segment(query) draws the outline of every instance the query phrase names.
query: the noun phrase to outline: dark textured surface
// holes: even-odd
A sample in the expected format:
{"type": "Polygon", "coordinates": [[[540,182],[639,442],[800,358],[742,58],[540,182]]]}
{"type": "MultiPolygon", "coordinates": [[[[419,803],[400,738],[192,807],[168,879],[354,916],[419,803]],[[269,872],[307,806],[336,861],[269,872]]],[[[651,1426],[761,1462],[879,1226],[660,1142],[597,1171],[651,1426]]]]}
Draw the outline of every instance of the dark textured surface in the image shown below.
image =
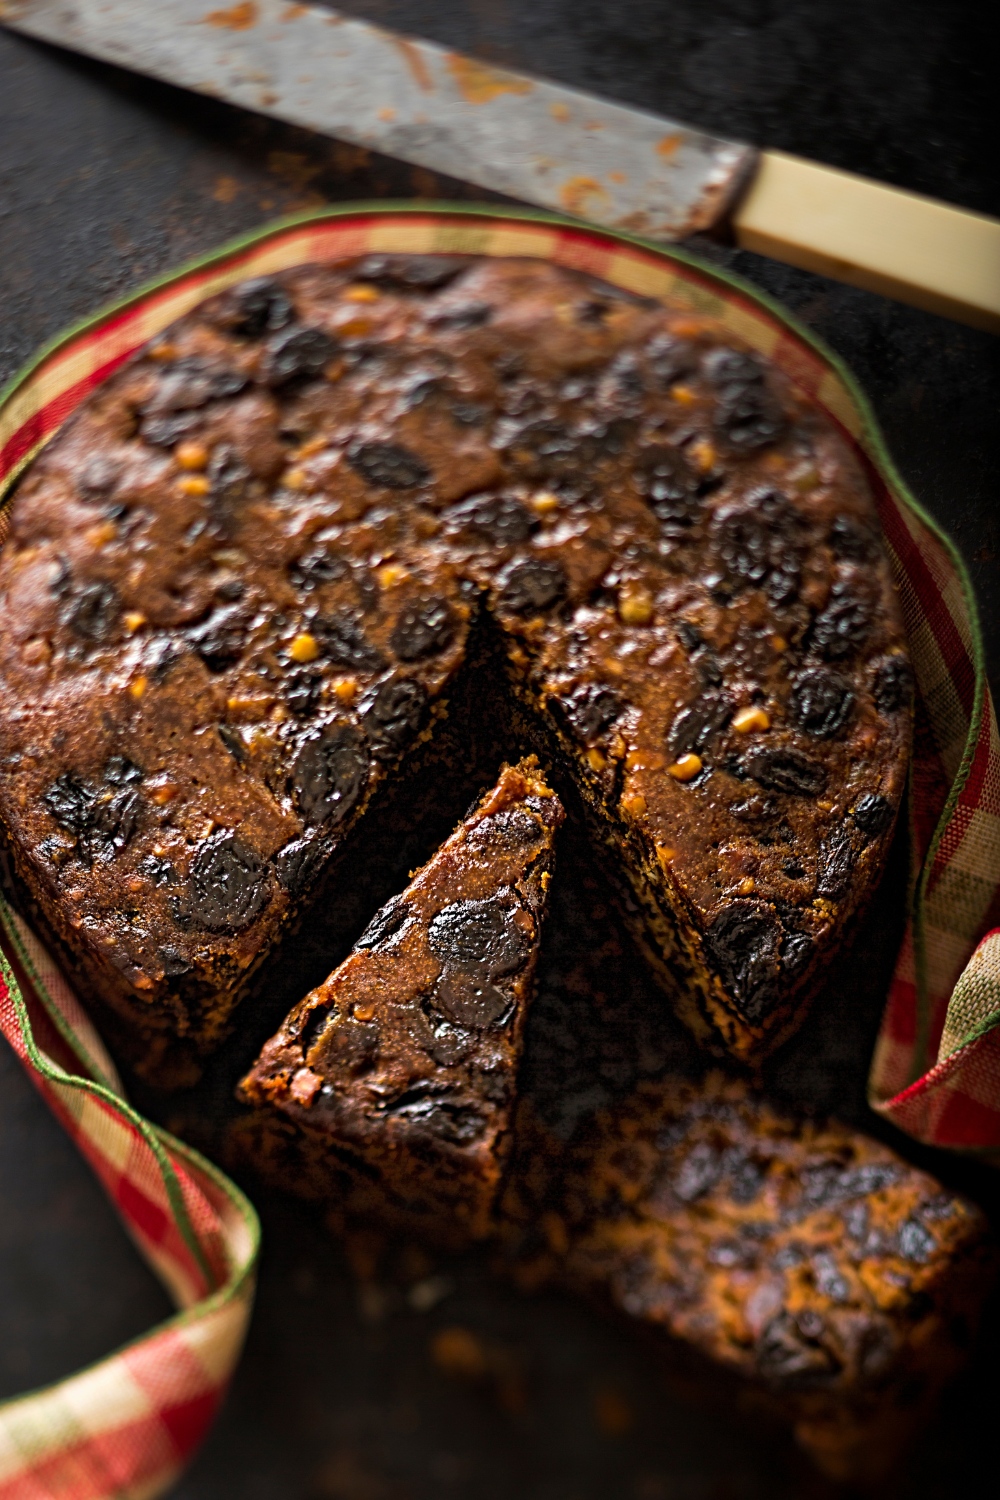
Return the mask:
{"type": "MultiPolygon", "coordinates": [[[[785,1447],[761,1448],[755,1434],[666,1398],[653,1366],[617,1332],[560,1300],[522,1301],[471,1263],[440,1273],[417,1262],[381,1271],[360,1301],[338,1252],[311,1218],[290,1205],[265,1204],[266,1245],[259,1305],[248,1351],[227,1410],[177,1497],[192,1500],[234,1494],[312,1500],[393,1500],[442,1494],[480,1500],[520,1493],[538,1500],[786,1496],[824,1493],[785,1447]],[[429,1356],[434,1333],[455,1324],[479,1337],[488,1372],[478,1384],[451,1380],[429,1356]],[[414,1310],[406,1283],[448,1294],[426,1314],[414,1310]]],[[[387,0],[351,8],[376,20],[757,142],[799,152],[987,212],[1000,213],[990,9],[978,0],[914,0],[902,10],[888,0],[726,0],[709,8],[692,0],[635,0],[627,9],[587,0],[387,0]]],[[[289,209],[370,196],[482,196],[326,141],[3,35],[0,39],[0,381],[6,379],[43,339],[149,276],[289,209]]],[[[948,526],[963,548],[981,597],[995,680],[1000,654],[1000,522],[996,508],[998,341],[923,314],[751,256],[703,246],[788,304],[849,361],[872,397],[900,468],[926,506],[948,526]]],[[[0,1396],[58,1377],[141,1331],[167,1311],[166,1301],[134,1255],[83,1167],[5,1049],[0,1055],[0,1396]]],[[[986,1359],[949,1397],[944,1419],[918,1456],[906,1493],[934,1498],[972,1487],[989,1451],[991,1371],[986,1359]]],[[[875,1012],[872,985],[842,998],[847,1027],[831,1005],[776,1065],[776,1081],[837,1098],[849,1078],[856,1109],[875,1012]]],[[[982,1196],[987,1177],[968,1167],[958,1173],[982,1196]]]]}

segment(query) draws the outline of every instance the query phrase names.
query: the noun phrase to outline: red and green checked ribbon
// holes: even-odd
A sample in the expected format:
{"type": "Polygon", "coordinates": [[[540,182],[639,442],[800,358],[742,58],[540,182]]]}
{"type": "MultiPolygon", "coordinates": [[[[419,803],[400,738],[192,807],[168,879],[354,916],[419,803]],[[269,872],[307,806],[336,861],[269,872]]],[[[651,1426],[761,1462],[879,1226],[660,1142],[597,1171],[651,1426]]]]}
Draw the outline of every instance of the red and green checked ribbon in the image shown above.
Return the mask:
{"type": "MultiPolygon", "coordinates": [[[[50,344],[0,398],[0,506],[24,467],[87,395],[138,348],[202,299],[244,278],[369,251],[538,256],[714,318],[776,363],[826,411],[856,452],[873,485],[906,622],[918,693],[910,793],[911,909],[869,1078],[872,1105],[910,1135],[932,1144],[1000,1154],[1000,743],[985,676],[974,596],[960,556],[906,489],[889,456],[866,398],[838,359],[781,308],[746,284],[675,251],[542,215],[462,207],[389,204],[321,211],[274,225],[150,285],[50,344]]],[[[93,1166],[139,1248],[182,1309],[174,1318],[92,1368],[43,1390],[0,1406],[0,1500],[141,1500],[160,1493],[175,1479],[210,1422],[238,1358],[252,1300],[258,1229],[252,1206],[211,1164],[130,1109],[106,1051],[66,983],[34,935],[0,902],[0,1026],[39,1089],[93,1166]]]]}

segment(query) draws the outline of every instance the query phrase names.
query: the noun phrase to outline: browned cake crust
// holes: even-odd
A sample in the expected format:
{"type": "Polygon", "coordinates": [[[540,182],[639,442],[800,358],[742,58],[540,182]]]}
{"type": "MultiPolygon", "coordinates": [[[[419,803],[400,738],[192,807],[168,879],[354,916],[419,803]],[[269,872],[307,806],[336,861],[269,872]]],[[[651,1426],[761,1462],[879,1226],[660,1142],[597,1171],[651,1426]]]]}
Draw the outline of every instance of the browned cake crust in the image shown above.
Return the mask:
{"type": "Polygon", "coordinates": [[[688,1024],[742,1056],[769,1047],[796,1022],[844,928],[876,882],[902,793],[907,759],[910,683],[900,617],[868,485],[847,444],[804,394],[706,318],[693,318],[540,261],[372,257],[249,283],[203,304],[97,391],[31,467],[19,490],[0,566],[0,809],[20,872],[44,919],[75,957],[82,982],[142,1028],[215,1045],[253,969],[274,944],[401,757],[434,730],[475,622],[490,634],[529,730],[575,781],[644,934],[645,947],[688,1024]]]}
{"type": "Polygon", "coordinates": [[[529,1118],[519,1136],[516,1165],[504,1201],[510,1246],[521,1279],[531,1285],[553,1276],[613,1307],[673,1356],[710,1372],[713,1383],[728,1372],[760,1404],[793,1423],[797,1439],[836,1479],[872,1481],[891,1468],[930,1401],[967,1355],[976,1318],[995,1277],[995,1257],[982,1214],[879,1143],[835,1123],[795,1118],[774,1108],[742,1083],[714,1074],[699,1084],[673,1079],[643,1084],[626,1104],[592,1118],[564,1152],[529,1118]]]}
{"type": "Polygon", "coordinates": [[[509,1154],[517,1072],[553,860],[553,842],[564,812],[531,758],[503,770],[497,783],[401,894],[380,911],[343,964],[294,1009],[239,1088],[244,1101],[264,1107],[232,1133],[237,1152],[280,1187],[330,1202],[342,1220],[371,1219],[457,1247],[492,1232],[494,1201],[509,1154]]]}

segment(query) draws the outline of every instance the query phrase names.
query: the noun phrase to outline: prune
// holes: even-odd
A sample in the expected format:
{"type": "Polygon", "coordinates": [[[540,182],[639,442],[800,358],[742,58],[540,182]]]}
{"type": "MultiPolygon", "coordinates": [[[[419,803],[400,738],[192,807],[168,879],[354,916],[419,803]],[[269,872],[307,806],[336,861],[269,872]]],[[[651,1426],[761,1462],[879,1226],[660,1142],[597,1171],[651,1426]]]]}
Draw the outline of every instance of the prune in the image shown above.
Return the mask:
{"type": "Polygon", "coordinates": [[[706,693],[692,704],[679,712],[673,722],[667,736],[667,746],[675,760],[684,754],[706,749],[712,741],[728,724],[734,711],[733,705],[726,695],[706,693]]]}
{"type": "Polygon", "coordinates": [[[884,659],[876,665],[873,680],[872,692],[876,705],[880,712],[887,715],[898,711],[908,705],[913,691],[913,672],[907,660],[901,656],[893,656],[884,659]]]}
{"type": "Polygon", "coordinates": [[[307,591],[344,576],[346,568],[342,560],[323,550],[315,550],[297,559],[289,565],[289,573],[292,580],[299,588],[307,591]]]}
{"type": "Polygon", "coordinates": [[[484,1029],[501,1020],[512,1008],[511,998],[488,980],[477,978],[467,973],[453,970],[444,970],[434,990],[432,1000],[433,1007],[455,1025],[467,1029],[484,1029]]]}
{"type": "Polygon", "coordinates": [[[672,1176],[671,1185],[674,1195],[685,1203],[692,1203],[702,1196],[718,1183],[722,1175],[724,1166],[722,1154],[709,1143],[703,1141],[696,1144],[681,1162],[679,1170],[672,1176]]]}
{"type": "Polygon", "coordinates": [[[244,610],[237,603],[216,608],[204,622],[185,631],[186,639],[212,673],[222,672],[240,657],[244,648],[246,622],[244,610]]]}
{"type": "Polygon", "coordinates": [[[297,379],[305,379],[317,377],[337,354],[337,343],[323,330],[316,327],[303,327],[295,325],[275,334],[265,346],[261,362],[262,379],[273,388],[281,387],[297,379]]]}
{"type": "Polygon", "coordinates": [[[661,385],[666,389],[685,376],[693,372],[697,364],[697,352],[694,346],[687,341],[673,338],[661,333],[647,347],[647,357],[652,372],[661,385]]]}
{"type": "Polygon", "coordinates": [[[564,711],[585,745],[593,745],[624,711],[625,704],[615,691],[599,684],[587,684],[576,688],[567,699],[563,700],[564,711]]]}
{"type": "Polygon", "coordinates": [[[849,886],[854,867],[855,857],[853,846],[849,837],[844,830],[836,830],[820,844],[816,891],[818,895],[833,899],[842,896],[849,886]]]}
{"type": "Polygon", "coordinates": [[[194,965],[173,945],[163,945],[157,951],[157,959],[166,978],[175,978],[189,972],[194,965]]]}
{"type": "Polygon", "coordinates": [[[366,788],[370,769],[369,755],[362,735],[352,725],[335,725],[313,735],[304,741],[293,763],[291,777],[300,811],[307,824],[316,825],[326,823],[334,827],[343,822],[356,805],[366,788]]]}
{"type": "Polygon", "coordinates": [[[266,866],[259,856],[235,834],[220,830],[201,845],[192,863],[189,877],[187,911],[190,920],[208,932],[235,933],[247,928],[265,909],[271,900],[266,866]]]}
{"type": "Polygon", "coordinates": [[[780,978],[780,926],[771,908],[762,902],[739,899],[731,902],[714,920],[704,935],[706,947],[733,999],[748,1021],[757,1021],[777,997],[780,978]]]}
{"type": "Polygon", "coordinates": [[[418,456],[399,444],[377,441],[353,444],[347,451],[347,462],[372,487],[404,490],[425,485],[432,479],[432,471],[418,456]]]}
{"type": "Polygon", "coordinates": [[[376,748],[384,746],[391,751],[398,751],[418,732],[428,696],[423,684],[404,678],[382,683],[375,693],[365,715],[365,727],[371,741],[376,748]]]}
{"type": "Polygon", "coordinates": [[[823,768],[804,754],[793,749],[758,745],[746,752],[741,761],[742,772],[770,791],[811,797],[819,794],[826,784],[826,774],[823,768]]]}
{"type": "Polygon", "coordinates": [[[854,703],[854,693],[850,684],[840,674],[821,668],[812,668],[803,672],[794,680],[790,702],[790,715],[794,724],[800,729],[818,738],[828,738],[838,733],[848,720],[854,703]]]}
{"type": "Polygon", "coordinates": [[[351,272],[356,279],[398,290],[436,290],[455,280],[468,264],[464,259],[443,255],[370,255],[363,258],[351,272]]]}
{"type": "Polygon", "coordinates": [[[530,943],[525,931],[515,920],[516,908],[495,898],[479,900],[464,900],[453,903],[439,911],[428,927],[428,941],[432,952],[442,963],[465,971],[480,972],[493,981],[513,974],[523,967],[529,955],[530,943]]]}
{"type": "Polygon", "coordinates": [[[904,1222],[899,1232],[898,1241],[899,1253],[902,1258],[918,1264],[926,1264],[931,1258],[935,1248],[935,1239],[925,1227],[916,1220],[911,1218],[904,1222]]]}
{"type": "Polygon", "coordinates": [[[869,600],[860,596],[851,583],[841,580],[832,585],[830,601],[814,621],[809,638],[809,646],[827,660],[837,660],[847,657],[862,647],[867,639],[872,625],[872,609],[869,600]]]}
{"type": "Polygon", "coordinates": [[[400,661],[411,662],[444,651],[455,637],[456,621],[446,600],[427,599],[408,602],[400,612],[390,637],[391,648],[400,661]]]}
{"type": "Polygon", "coordinates": [[[316,713],[319,704],[323,683],[323,676],[313,668],[302,666],[286,669],[282,679],[282,695],[286,705],[297,718],[304,719],[311,717],[316,713]]]}
{"type": "Polygon", "coordinates": [[[506,496],[477,495],[452,508],[448,515],[449,523],[462,532],[498,546],[516,545],[527,540],[537,528],[538,522],[519,502],[506,496]]]}
{"type": "Polygon", "coordinates": [[[143,417],[165,417],[177,413],[200,409],[212,401],[231,397],[243,391],[249,383],[249,377],[237,370],[214,366],[196,357],[179,360],[158,382],[151,396],[142,407],[143,417]]]}
{"type": "Polygon", "coordinates": [[[790,603],[796,595],[800,578],[804,531],[802,519],[786,497],[772,491],[747,496],[739,507],[717,513],[713,527],[716,551],[725,574],[733,587],[759,587],[765,589],[775,605],[790,603]]]}
{"type": "Polygon", "coordinates": [[[517,564],[509,570],[498,595],[498,605],[501,610],[520,615],[534,614],[550,608],[562,601],[566,593],[566,579],[561,567],[556,563],[540,561],[528,561],[517,564]]]}
{"type": "Polygon", "coordinates": [[[341,612],[334,615],[316,617],[311,624],[312,633],[320,643],[327,658],[333,665],[365,672],[377,672],[385,666],[385,657],[368,639],[362,627],[348,614],[341,612]]]}
{"type": "Polygon", "coordinates": [[[852,562],[869,562],[877,552],[878,546],[877,537],[873,529],[850,517],[837,516],[831,525],[829,535],[829,544],[835,556],[839,559],[852,562]]]}
{"type": "Polygon", "coordinates": [[[755,1349],[755,1356],[758,1369],[765,1378],[783,1385],[799,1386],[812,1384],[832,1376],[837,1368],[833,1355],[825,1346],[812,1340],[820,1335],[823,1325],[818,1318],[816,1331],[810,1326],[807,1334],[788,1311],[783,1311],[770,1321],[758,1340],[755,1349]]]}
{"type": "Polygon", "coordinates": [[[859,798],[851,814],[854,824],[865,835],[871,839],[880,835],[893,823],[894,809],[891,803],[881,795],[873,793],[866,793],[859,798]]]}
{"type": "Polygon", "coordinates": [[[701,515],[698,477],[677,450],[667,446],[644,449],[638,456],[634,476],[637,488],[661,523],[669,530],[683,530],[695,524],[701,515]]]}
{"type": "Polygon", "coordinates": [[[239,457],[233,448],[227,445],[219,445],[214,451],[208,466],[207,473],[213,499],[230,505],[245,498],[248,484],[252,477],[250,469],[239,457]]]}
{"type": "Polygon", "coordinates": [[[266,332],[275,332],[287,326],[294,316],[293,304],[283,289],[270,278],[260,277],[245,282],[235,288],[231,294],[236,316],[231,325],[233,331],[247,338],[258,338],[266,332]]]}
{"type": "Polygon", "coordinates": [[[105,782],[117,786],[129,785],[141,781],[144,773],[140,767],[127,757],[119,755],[112,755],[108,760],[105,766],[103,775],[105,782]]]}
{"type": "Polygon", "coordinates": [[[394,946],[411,922],[413,915],[411,908],[402,898],[397,897],[386,904],[376,915],[355,943],[355,948],[365,950],[383,950],[394,946]]]}
{"type": "Polygon", "coordinates": [[[70,598],[60,617],[62,623],[66,625],[78,636],[93,643],[101,643],[109,638],[117,622],[120,611],[120,602],[115,588],[110,583],[93,583],[85,586],[70,598]]]}
{"type": "Polygon", "coordinates": [[[442,310],[431,315],[428,320],[429,326],[442,330],[460,331],[482,326],[491,319],[494,309],[489,303],[467,303],[459,307],[442,310]]]}
{"type": "Polygon", "coordinates": [[[780,405],[767,385],[763,369],[750,355],[718,347],[704,357],[701,369],[718,394],[718,404],[713,415],[713,426],[717,435],[731,451],[740,454],[752,452],[777,440],[785,429],[786,420],[780,405]]]}
{"type": "Polygon", "coordinates": [[[310,838],[290,841],[275,855],[275,870],[279,882],[293,897],[308,888],[326,860],[329,850],[322,840],[310,838]]]}

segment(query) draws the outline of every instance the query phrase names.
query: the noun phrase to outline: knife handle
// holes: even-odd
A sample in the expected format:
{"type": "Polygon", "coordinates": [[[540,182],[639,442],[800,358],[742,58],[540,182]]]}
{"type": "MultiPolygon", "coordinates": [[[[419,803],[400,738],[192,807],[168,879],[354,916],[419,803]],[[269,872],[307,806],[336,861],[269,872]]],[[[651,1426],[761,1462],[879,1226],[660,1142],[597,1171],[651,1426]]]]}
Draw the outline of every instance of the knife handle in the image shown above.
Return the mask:
{"type": "Polygon", "coordinates": [[[777,151],[763,151],[754,179],[733,213],[730,221],[738,246],[852,284],[995,333],[1000,333],[1000,221],[777,151]]]}

